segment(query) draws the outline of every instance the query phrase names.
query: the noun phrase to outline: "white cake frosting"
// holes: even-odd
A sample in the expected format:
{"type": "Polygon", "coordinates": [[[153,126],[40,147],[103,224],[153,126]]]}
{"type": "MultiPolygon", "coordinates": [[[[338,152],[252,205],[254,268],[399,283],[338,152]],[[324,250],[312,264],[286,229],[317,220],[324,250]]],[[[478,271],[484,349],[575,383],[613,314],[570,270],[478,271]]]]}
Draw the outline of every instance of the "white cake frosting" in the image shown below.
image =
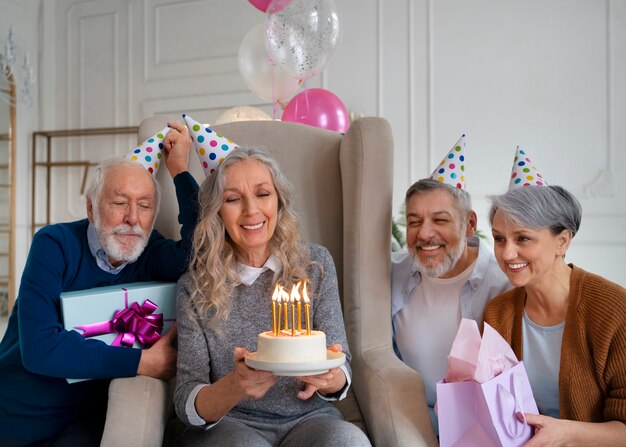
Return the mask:
{"type": "Polygon", "coordinates": [[[311,335],[307,335],[303,333],[293,336],[282,333],[278,336],[274,336],[272,331],[260,333],[258,337],[257,360],[272,362],[282,362],[295,363],[319,361],[323,361],[327,359],[326,337],[324,332],[318,331],[311,331],[311,335]]]}

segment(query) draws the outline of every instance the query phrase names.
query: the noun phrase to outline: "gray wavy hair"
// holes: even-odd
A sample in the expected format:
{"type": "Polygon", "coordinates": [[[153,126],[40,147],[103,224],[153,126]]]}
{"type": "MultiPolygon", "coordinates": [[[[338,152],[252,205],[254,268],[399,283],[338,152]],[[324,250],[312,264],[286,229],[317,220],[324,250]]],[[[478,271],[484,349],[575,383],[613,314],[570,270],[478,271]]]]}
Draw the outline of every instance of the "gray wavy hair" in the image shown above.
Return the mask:
{"type": "Polygon", "coordinates": [[[472,210],[472,206],[471,197],[467,191],[438,181],[430,178],[425,178],[418,181],[411,185],[407,191],[405,197],[405,209],[412,195],[423,195],[434,191],[441,190],[445,191],[453,197],[457,208],[460,212],[462,217],[462,224],[466,225],[469,214],[472,210]]]}
{"type": "Polygon", "coordinates": [[[262,149],[255,147],[240,147],[229,154],[219,166],[215,172],[203,182],[199,195],[199,220],[195,228],[192,252],[190,260],[189,273],[194,288],[191,294],[191,309],[199,315],[208,318],[210,327],[216,328],[222,320],[228,317],[230,297],[235,287],[240,284],[237,268],[237,260],[234,245],[227,232],[219,213],[223,203],[225,175],[229,168],[245,160],[256,160],[268,168],[278,196],[278,214],[276,227],[270,242],[270,252],[280,260],[282,269],[274,278],[289,287],[297,281],[306,277],[306,269],[310,262],[309,252],[299,239],[299,225],[297,215],[292,208],[291,186],[274,159],[262,149]]]}
{"type": "Polygon", "coordinates": [[[561,186],[549,186],[539,186],[523,187],[511,190],[504,194],[489,197],[491,204],[489,215],[489,221],[491,225],[496,211],[500,211],[506,219],[520,226],[535,229],[547,228],[556,236],[566,229],[572,232],[572,237],[576,235],[580,227],[582,216],[582,206],[574,196],[561,186]]]}

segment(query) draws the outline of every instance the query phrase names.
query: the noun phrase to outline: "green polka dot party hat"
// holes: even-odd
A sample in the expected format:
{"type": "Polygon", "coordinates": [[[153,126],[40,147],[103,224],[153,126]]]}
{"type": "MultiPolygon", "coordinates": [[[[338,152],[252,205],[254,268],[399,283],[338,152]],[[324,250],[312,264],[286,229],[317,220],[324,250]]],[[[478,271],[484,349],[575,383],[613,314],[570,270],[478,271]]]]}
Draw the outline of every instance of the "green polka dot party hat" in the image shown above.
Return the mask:
{"type": "Polygon", "coordinates": [[[465,157],[466,143],[465,134],[463,134],[457,142],[434,170],[430,177],[432,179],[449,185],[456,188],[465,189],[465,157]]]}
{"type": "Polygon", "coordinates": [[[143,142],[137,147],[129,152],[126,156],[126,158],[137,162],[143,165],[152,175],[156,175],[161,164],[163,156],[163,139],[170,129],[169,127],[165,127],[161,131],[150,137],[143,142]]]}
{"type": "Polygon", "coordinates": [[[234,142],[213,131],[207,124],[202,124],[196,121],[188,115],[183,114],[183,118],[190,132],[194,146],[199,157],[204,171],[207,177],[215,171],[224,159],[230,152],[238,147],[234,142]]]}
{"type": "Polygon", "coordinates": [[[509,185],[509,191],[520,187],[529,186],[547,186],[548,184],[529,157],[527,151],[518,146],[517,147],[512,169],[509,185]]]}

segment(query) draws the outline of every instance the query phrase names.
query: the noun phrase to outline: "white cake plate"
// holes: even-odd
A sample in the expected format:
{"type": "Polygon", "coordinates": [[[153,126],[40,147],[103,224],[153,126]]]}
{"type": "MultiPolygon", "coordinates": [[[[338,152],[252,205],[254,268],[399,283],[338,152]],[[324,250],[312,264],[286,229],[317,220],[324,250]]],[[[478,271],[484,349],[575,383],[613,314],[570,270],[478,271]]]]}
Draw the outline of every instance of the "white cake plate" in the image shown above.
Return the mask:
{"type": "Polygon", "coordinates": [[[285,362],[275,362],[258,360],[256,352],[248,354],[245,358],[245,363],[252,368],[259,370],[271,371],[278,376],[305,376],[321,374],[327,372],[331,368],[339,367],[345,363],[345,353],[327,350],[327,359],[319,361],[293,363],[285,362]]]}

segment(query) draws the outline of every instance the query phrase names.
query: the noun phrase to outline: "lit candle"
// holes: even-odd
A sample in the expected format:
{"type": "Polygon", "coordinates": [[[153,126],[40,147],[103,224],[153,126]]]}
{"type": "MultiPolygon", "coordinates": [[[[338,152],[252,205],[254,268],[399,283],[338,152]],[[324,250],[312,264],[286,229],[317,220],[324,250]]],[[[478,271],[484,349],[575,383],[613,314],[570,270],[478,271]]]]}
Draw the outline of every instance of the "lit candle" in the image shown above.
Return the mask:
{"type": "Polygon", "coordinates": [[[293,296],[290,297],[291,311],[291,335],[294,336],[296,335],[295,320],[295,311],[296,307],[295,304],[295,300],[293,296]]]}
{"type": "MultiPolygon", "coordinates": [[[[300,281],[292,287],[291,296],[291,300],[297,302],[297,317],[298,325],[297,329],[300,333],[302,330],[301,305],[300,299],[299,288],[302,283],[302,281],[300,281]]],[[[295,321],[294,324],[295,326],[295,321]]]]}
{"type": "MultiPolygon", "coordinates": [[[[279,320],[279,315],[277,315],[277,309],[276,302],[279,297],[279,289],[277,284],[275,288],[274,292],[272,296],[272,332],[274,336],[278,336],[279,320]]],[[[280,304],[278,307],[278,312],[280,309],[280,304]]]]}
{"type": "Polygon", "coordinates": [[[302,297],[304,301],[305,317],[306,329],[306,333],[307,335],[311,335],[311,326],[310,305],[310,301],[307,292],[306,286],[307,282],[304,282],[303,289],[303,295],[302,297]]]}
{"type": "Polygon", "coordinates": [[[281,319],[282,311],[281,304],[281,300],[280,293],[277,298],[277,313],[276,336],[280,335],[281,319]]]}
{"type": "Polygon", "coordinates": [[[289,316],[288,309],[289,295],[284,289],[281,285],[280,287],[280,293],[282,300],[283,304],[284,324],[284,329],[285,331],[289,331],[288,322],[289,318],[287,317],[289,316]]]}

